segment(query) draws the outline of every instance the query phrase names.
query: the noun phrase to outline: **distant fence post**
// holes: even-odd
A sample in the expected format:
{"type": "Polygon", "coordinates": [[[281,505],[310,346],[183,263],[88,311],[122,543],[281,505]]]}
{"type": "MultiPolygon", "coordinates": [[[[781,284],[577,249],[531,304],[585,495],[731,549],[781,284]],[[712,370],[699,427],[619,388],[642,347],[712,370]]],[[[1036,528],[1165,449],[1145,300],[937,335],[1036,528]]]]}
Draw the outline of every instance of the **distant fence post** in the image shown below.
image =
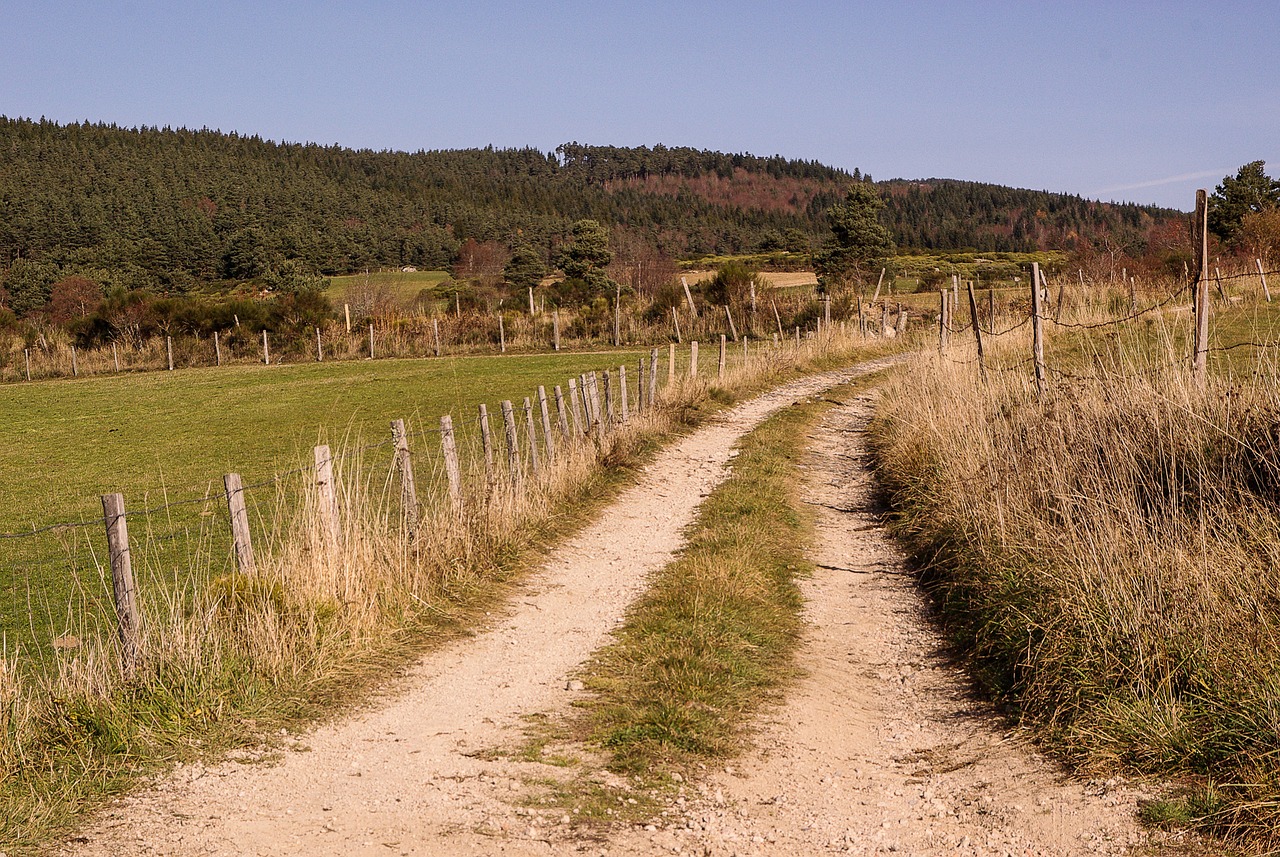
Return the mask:
{"type": "Polygon", "coordinates": [[[1046,371],[1043,348],[1043,326],[1042,297],[1039,266],[1039,262],[1032,262],[1032,315],[1033,337],[1033,355],[1035,367],[1035,376],[1038,397],[1043,400],[1047,393],[1046,371]]]}
{"type": "Polygon", "coordinates": [[[410,536],[415,535],[419,518],[418,501],[415,480],[405,424],[401,418],[390,422],[395,452],[395,457],[401,480],[402,514],[405,525],[410,536]]]}
{"type": "Polygon", "coordinates": [[[676,380],[676,343],[669,343],[668,354],[668,374],[667,383],[668,387],[672,386],[676,380]]]}
{"type": "Polygon", "coordinates": [[[724,334],[719,335],[719,347],[718,362],[717,379],[722,381],[725,373],[726,355],[726,338],[724,334]]]}
{"type": "MultiPolygon", "coordinates": [[[[215,349],[215,356],[216,366],[222,366],[222,357],[220,345],[219,333],[215,330],[213,334],[215,349]]],[[[113,355],[115,346],[113,342],[113,355]]]]}
{"type": "Polygon", "coordinates": [[[553,350],[557,352],[560,350],[560,324],[559,320],[558,309],[553,309],[552,317],[553,331],[553,350]]]}
{"type": "Polygon", "coordinates": [[[676,340],[677,344],[682,342],[682,337],[678,317],[678,313],[674,305],[671,310],[676,340]]]}
{"type": "Polygon", "coordinates": [[[1261,259],[1257,257],[1256,262],[1257,268],[1260,276],[1262,287],[1267,301],[1271,303],[1271,296],[1268,285],[1265,271],[1264,271],[1261,259]]]}
{"type": "Polygon", "coordinates": [[[1194,314],[1195,320],[1193,370],[1200,380],[1204,379],[1207,369],[1209,311],[1208,288],[1207,190],[1197,189],[1194,228],[1198,269],[1197,278],[1194,287],[1194,314]]]}
{"type": "Polygon", "coordinates": [[[555,385],[554,390],[554,394],[557,412],[557,422],[559,430],[563,439],[567,442],[570,437],[568,421],[563,391],[560,385],[555,385]]]}
{"type": "Polygon", "coordinates": [[[775,321],[778,329],[778,335],[780,340],[784,335],[783,328],[781,324],[780,315],[777,309],[775,301],[771,298],[770,302],[773,313],[775,317],[775,321]]]}
{"type": "Polygon", "coordinates": [[[74,345],[70,346],[70,347],[73,377],[78,377],[78,367],[76,349],[74,345]]]}
{"type": "Polygon", "coordinates": [[[482,403],[478,406],[481,435],[484,458],[486,491],[491,496],[495,483],[493,446],[488,414],[486,405],[482,403]]]}
{"type": "Polygon", "coordinates": [[[108,555],[112,573],[113,598],[117,615],[122,667],[127,680],[135,675],[141,654],[141,618],[137,610],[135,581],[133,576],[124,502],[122,494],[116,493],[101,496],[108,546],[108,555]]]}
{"type": "Polygon", "coordinates": [[[120,369],[117,346],[117,344],[114,340],[112,343],[112,349],[114,369],[115,373],[119,373],[120,369]]]}
{"type": "Polygon", "coordinates": [[[25,373],[26,381],[31,381],[30,356],[30,349],[24,347],[25,373]]]}
{"type": "Polygon", "coordinates": [[[969,281],[967,285],[972,327],[976,343],[978,364],[982,378],[985,382],[987,378],[985,365],[983,343],[973,282],[969,281]]]}
{"type": "Polygon", "coordinates": [[[375,359],[374,342],[374,326],[371,321],[368,327],[369,347],[369,359],[375,359]]]}
{"type": "Polygon", "coordinates": [[[681,276],[681,282],[687,302],[691,312],[692,318],[697,319],[698,317],[698,312],[689,288],[686,277],[681,276]]]}
{"type": "Polygon", "coordinates": [[[500,338],[500,353],[505,353],[505,327],[502,313],[498,312],[498,322],[500,338]]]}
{"type": "Polygon", "coordinates": [[[237,473],[224,474],[224,482],[232,533],[233,545],[237,569],[241,574],[252,575],[257,570],[253,550],[241,475],[237,473]]]}
{"type": "Polygon", "coordinates": [[[438,318],[432,318],[433,328],[434,357],[441,357],[441,343],[439,329],[439,322],[438,318]]]}
{"type": "Polygon", "coordinates": [[[314,457],[316,472],[316,483],[318,495],[318,510],[321,517],[332,549],[337,550],[341,544],[339,512],[333,473],[333,459],[328,445],[319,445],[314,448],[314,457]]]}
{"type": "Polygon", "coordinates": [[[451,415],[445,415],[440,418],[441,441],[450,498],[455,514],[461,514],[463,510],[463,501],[460,470],[453,425],[451,415]]]}
{"type": "Polygon", "coordinates": [[[641,355],[638,362],[636,381],[637,392],[636,399],[636,409],[638,414],[644,412],[646,405],[647,381],[648,377],[647,358],[641,355]]]}
{"type": "Polygon", "coordinates": [[[529,458],[532,470],[536,474],[541,472],[541,464],[537,441],[532,403],[530,397],[524,397],[523,404],[525,415],[529,458]]]}
{"type": "Polygon", "coordinates": [[[510,478],[513,483],[518,482],[520,475],[520,464],[517,433],[513,407],[510,400],[503,400],[501,404],[508,461],[508,470],[510,478]]]}
{"type": "Polygon", "coordinates": [[[944,353],[948,344],[948,323],[947,319],[948,309],[948,305],[946,289],[940,289],[939,335],[939,350],[940,354],[944,353]]]}
{"type": "Polygon", "coordinates": [[[690,378],[696,378],[698,373],[698,354],[699,344],[697,340],[691,341],[689,375],[690,378]]]}
{"type": "Polygon", "coordinates": [[[734,342],[738,342],[738,333],[732,315],[731,310],[728,304],[726,304],[725,309],[731,334],[734,342]]]}
{"type": "Polygon", "coordinates": [[[169,372],[174,370],[173,350],[172,345],[172,337],[166,334],[166,344],[167,366],[169,372]]]}
{"type": "Polygon", "coordinates": [[[262,332],[262,342],[264,361],[264,365],[270,365],[269,355],[268,332],[264,329],[262,332]]]}
{"type": "Polygon", "coordinates": [[[315,327],[317,362],[323,362],[323,357],[321,332],[319,327],[315,327]]]}
{"type": "Polygon", "coordinates": [[[552,430],[546,390],[544,385],[538,385],[537,390],[537,403],[540,414],[545,446],[546,456],[549,463],[555,459],[555,443],[552,430]]]}

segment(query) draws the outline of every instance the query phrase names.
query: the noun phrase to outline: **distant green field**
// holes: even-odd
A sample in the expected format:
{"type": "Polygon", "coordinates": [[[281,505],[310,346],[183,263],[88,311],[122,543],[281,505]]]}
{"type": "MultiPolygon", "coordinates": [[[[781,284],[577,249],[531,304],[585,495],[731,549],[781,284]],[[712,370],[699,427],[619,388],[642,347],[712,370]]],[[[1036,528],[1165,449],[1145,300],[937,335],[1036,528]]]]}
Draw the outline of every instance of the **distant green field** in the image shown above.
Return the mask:
{"type": "MultiPolygon", "coordinates": [[[[121,491],[130,510],[154,509],[180,500],[197,502],[129,520],[136,561],[150,576],[171,580],[191,574],[190,554],[199,553],[213,572],[229,567],[221,475],[234,470],[248,485],[312,462],[311,447],[322,442],[349,448],[387,441],[391,419],[404,418],[410,431],[437,429],[441,414],[453,414],[464,454],[475,454],[477,404],[487,403],[500,433],[499,399],[510,398],[518,405],[541,385],[565,384],[570,376],[624,362],[633,367],[639,351],[347,362],[277,366],[236,366],[0,386],[0,458],[0,533],[28,532],[55,522],[84,521],[88,526],[0,541],[0,634],[11,649],[17,641],[54,637],[86,616],[105,616],[108,585],[99,577],[103,548],[100,494],[121,491]]],[[[438,435],[428,434],[411,439],[426,479],[438,462],[438,435]]],[[[365,462],[384,475],[390,472],[390,449],[366,451],[365,462]]],[[[270,485],[250,493],[250,500],[268,512],[276,491],[270,485]]]]}
{"type": "Polygon", "coordinates": [[[448,271],[426,271],[406,272],[391,270],[330,278],[328,293],[331,303],[339,310],[344,303],[359,303],[379,294],[387,294],[399,307],[408,307],[414,303],[423,289],[432,289],[451,277],[448,271]]]}

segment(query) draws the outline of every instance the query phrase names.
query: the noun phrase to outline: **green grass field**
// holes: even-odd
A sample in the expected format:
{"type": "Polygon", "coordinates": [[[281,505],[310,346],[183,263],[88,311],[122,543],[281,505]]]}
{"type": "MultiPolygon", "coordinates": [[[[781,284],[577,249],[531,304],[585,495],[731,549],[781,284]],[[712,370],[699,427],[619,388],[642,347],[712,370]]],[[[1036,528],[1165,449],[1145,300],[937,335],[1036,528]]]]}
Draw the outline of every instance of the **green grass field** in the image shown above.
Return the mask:
{"type": "Polygon", "coordinates": [[[424,289],[432,289],[450,278],[449,271],[427,271],[405,272],[393,270],[336,277],[331,278],[327,294],[333,306],[339,309],[345,303],[355,303],[357,298],[366,295],[385,293],[400,307],[410,307],[424,289]]]}
{"type": "MultiPolygon", "coordinates": [[[[0,471],[0,534],[27,532],[58,522],[83,521],[85,526],[2,541],[7,555],[0,576],[0,633],[8,646],[74,632],[81,621],[99,622],[109,614],[109,582],[102,580],[103,546],[100,494],[121,492],[129,510],[154,509],[175,502],[196,502],[129,520],[138,574],[173,581],[193,575],[193,564],[217,572],[230,568],[221,475],[239,471],[248,485],[312,463],[311,448],[319,442],[350,449],[389,440],[389,420],[405,418],[409,432],[437,429],[442,413],[454,416],[464,456],[476,454],[477,404],[488,403],[495,430],[501,434],[500,399],[511,398],[517,407],[542,384],[549,390],[581,372],[625,363],[634,368],[639,351],[348,362],[281,366],[237,366],[0,386],[0,456],[9,464],[0,471]]],[[[439,460],[438,435],[427,433],[410,439],[420,464],[419,480],[426,483],[439,460]]],[[[390,448],[365,451],[365,462],[383,474],[390,472],[390,448]]],[[[248,494],[266,516],[276,496],[274,486],[265,486],[248,494]]]]}

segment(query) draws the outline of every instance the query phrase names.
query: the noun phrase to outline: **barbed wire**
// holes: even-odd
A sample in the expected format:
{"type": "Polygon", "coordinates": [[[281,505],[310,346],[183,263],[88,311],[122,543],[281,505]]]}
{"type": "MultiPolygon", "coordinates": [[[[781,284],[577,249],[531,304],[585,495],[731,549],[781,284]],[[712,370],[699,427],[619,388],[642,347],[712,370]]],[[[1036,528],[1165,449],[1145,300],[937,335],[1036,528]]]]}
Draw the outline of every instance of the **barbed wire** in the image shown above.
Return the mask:
{"type": "Polygon", "coordinates": [[[1131,311],[1128,315],[1102,322],[1082,323],[1065,322],[1052,318],[1044,319],[1055,326],[1071,329],[1098,329],[1130,321],[1164,308],[1174,301],[1185,296],[1178,292],[1174,292],[1160,302],[1136,311],[1131,311]]]}

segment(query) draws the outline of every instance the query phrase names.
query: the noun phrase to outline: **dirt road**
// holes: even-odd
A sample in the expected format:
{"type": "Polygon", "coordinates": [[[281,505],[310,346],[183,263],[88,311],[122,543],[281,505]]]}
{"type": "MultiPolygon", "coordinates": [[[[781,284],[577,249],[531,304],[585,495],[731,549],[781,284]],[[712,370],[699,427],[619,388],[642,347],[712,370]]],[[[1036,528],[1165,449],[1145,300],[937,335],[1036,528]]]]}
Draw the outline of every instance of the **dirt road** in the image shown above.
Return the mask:
{"type": "Polygon", "coordinates": [[[814,438],[806,490],[823,520],[815,556],[824,568],[806,585],[810,631],[800,658],[808,675],[761,725],[755,752],[687,787],[654,825],[601,832],[577,827],[570,816],[520,807],[529,782],[564,774],[551,766],[492,756],[489,750],[518,743],[527,717],[564,712],[580,691],[565,689],[575,667],[604,642],[650,574],[670,559],[699,502],[725,475],[734,440],[774,410],[876,367],[884,361],[804,379],[739,406],[663,453],[596,523],[563,546],[487,630],[429,654],[393,692],[355,716],[292,739],[294,747],[280,758],[247,758],[184,768],[105,812],[60,853],[197,855],[586,854],[809,854],[823,852],[939,854],[1119,854],[1144,841],[1132,821],[1135,795],[1111,785],[1068,783],[974,702],[924,621],[922,604],[871,510],[860,432],[871,409],[866,398],[831,414],[814,438]]]}

